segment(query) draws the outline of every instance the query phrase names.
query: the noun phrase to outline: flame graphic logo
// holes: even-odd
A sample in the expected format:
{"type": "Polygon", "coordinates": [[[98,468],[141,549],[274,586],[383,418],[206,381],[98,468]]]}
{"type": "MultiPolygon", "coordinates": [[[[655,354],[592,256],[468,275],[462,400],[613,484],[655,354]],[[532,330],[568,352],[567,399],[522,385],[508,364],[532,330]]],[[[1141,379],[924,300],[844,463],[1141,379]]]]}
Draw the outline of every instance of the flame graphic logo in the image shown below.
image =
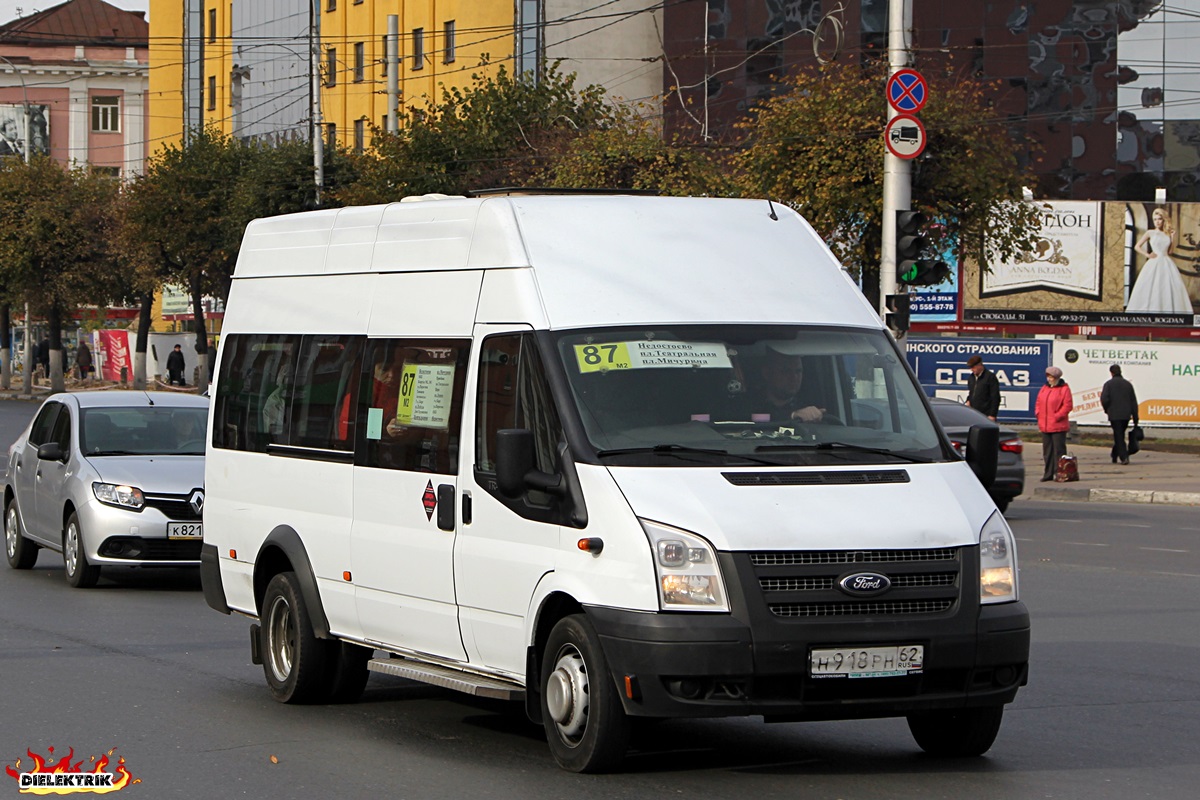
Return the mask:
{"type": "Polygon", "coordinates": [[[38,795],[83,793],[104,794],[119,791],[129,785],[141,783],[141,779],[134,779],[125,766],[125,760],[119,756],[113,772],[106,771],[115,748],[98,758],[93,756],[88,759],[86,769],[83,760],[73,763],[74,751],[72,747],[67,755],[54,762],[54,747],[48,747],[48,756],[44,758],[30,750],[25,751],[32,762],[31,768],[22,769],[22,760],[18,759],[15,765],[5,767],[5,772],[19,783],[19,792],[38,795]]]}

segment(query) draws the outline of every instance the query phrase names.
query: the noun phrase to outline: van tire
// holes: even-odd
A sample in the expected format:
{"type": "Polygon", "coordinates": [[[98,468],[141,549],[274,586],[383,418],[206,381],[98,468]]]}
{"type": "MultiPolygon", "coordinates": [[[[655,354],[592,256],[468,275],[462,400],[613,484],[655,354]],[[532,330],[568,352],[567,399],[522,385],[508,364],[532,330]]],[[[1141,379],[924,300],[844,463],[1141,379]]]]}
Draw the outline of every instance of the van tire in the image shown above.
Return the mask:
{"type": "Polygon", "coordinates": [[[369,677],[368,663],[374,651],[369,648],[344,642],[317,642],[331,645],[332,652],[328,699],[332,703],[354,703],[361,697],[369,677]]]}
{"type": "Polygon", "coordinates": [[[74,511],[68,519],[63,534],[63,554],[66,580],[73,588],[93,588],[98,581],[101,567],[88,563],[82,540],[82,532],[78,516],[74,511]]]}
{"type": "Polygon", "coordinates": [[[629,738],[629,724],[593,627],[583,614],[574,614],[561,619],[551,631],[542,654],[540,693],[541,714],[550,749],[557,763],[566,770],[585,773],[603,772],[615,769],[625,757],[629,738]]]}
{"type": "Polygon", "coordinates": [[[968,757],[979,756],[988,751],[996,739],[1003,717],[1003,705],[908,715],[907,719],[911,733],[919,746],[930,755],[945,757],[968,757]]]}
{"type": "Polygon", "coordinates": [[[329,697],[332,665],[330,642],[318,639],[313,630],[296,574],[290,571],[277,574],[269,582],[263,599],[260,649],[266,681],[274,699],[282,703],[299,704],[322,702],[329,697]]]}
{"type": "Polygon", "coordinates": [[[5,532],[7,561],[12,569],[25,570],[31,569],[36,562],[39,546],[23,535],[15,496],[9,502],[5,512],[5,532]]]}

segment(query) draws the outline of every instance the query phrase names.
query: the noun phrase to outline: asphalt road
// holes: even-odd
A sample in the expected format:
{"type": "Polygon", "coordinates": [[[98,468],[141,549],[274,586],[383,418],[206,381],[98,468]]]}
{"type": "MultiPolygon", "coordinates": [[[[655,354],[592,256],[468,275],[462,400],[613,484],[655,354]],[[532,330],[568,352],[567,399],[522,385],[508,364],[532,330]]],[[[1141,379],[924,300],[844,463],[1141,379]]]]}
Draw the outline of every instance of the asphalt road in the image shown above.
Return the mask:
{"type": "MultiPolygon", "coordinates": [[[[115,749],[140,781],[117,796],[152,798],[386,796],[398,798],[646,798],[668,796],[803,798],[1192,798],[1200,781],[1200,753],[1194,741],[1200,726],[1200,642],[1200,515],[1190,508],[1021,502],[1013,506],[1011,521],[1020,541],[1022,593],[1035,618],[1031,682],[1010,708],[997,743],[985,758],[943,762],[920,754],[902,720],[766,725],[755,719],[658,723],[641,731],[623,775],[576,776],[555,767],[542,736],[515,708],[374,674],[360,703],[335,707],[290,707],[270,700],[260,670],[249,662],[248,621],[208,610],[195,574],[183,571],[108,572],[94,591],[68,588],[58,555],[44,552],[28,573],[0,568],[0,763],[29,762],[25,751],[60,756],[73,747],[76,761],[115,749]]],[[[0,441],[9,441],[34,411],[32,406],[0,401],[0,441]]],[[[0,798],[18,786],[0,773],[0,798]]]]}

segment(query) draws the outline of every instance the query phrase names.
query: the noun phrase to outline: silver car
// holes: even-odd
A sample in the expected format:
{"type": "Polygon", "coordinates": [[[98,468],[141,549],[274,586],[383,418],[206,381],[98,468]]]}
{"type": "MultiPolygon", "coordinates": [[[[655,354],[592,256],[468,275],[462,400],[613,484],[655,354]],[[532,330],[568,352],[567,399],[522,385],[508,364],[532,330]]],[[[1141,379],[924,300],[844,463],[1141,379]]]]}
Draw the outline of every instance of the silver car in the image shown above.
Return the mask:
{"type": "Polygon", "coordinates": [[[78,588],[94,586],[103,566],[199,566],[202,539],[203,480],[208,398],[171,392],[96,391],[56,394],[46,399],[28,428],[9,449],[4,484],[6,556],[12,569],[31,569],[42,546],[63,553],[67,582],[78,588]]]}

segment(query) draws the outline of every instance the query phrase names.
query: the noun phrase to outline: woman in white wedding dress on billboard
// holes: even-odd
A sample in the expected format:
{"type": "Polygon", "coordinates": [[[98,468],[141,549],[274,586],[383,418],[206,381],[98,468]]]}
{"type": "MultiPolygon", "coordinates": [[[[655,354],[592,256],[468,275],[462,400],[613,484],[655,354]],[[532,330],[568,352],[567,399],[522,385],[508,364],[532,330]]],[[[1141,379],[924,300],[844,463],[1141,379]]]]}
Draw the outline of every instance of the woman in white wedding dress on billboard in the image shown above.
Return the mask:
{"type": "Polygon", "coordinates": [[[1193,305],[1177,265],[1170,257],[1174,247],[1174,231],[1163,208],[1155,208],[1152,213],[1152,227],[1141,236],[1133,248],[1148,259],[1137,276],[1126,307],[1127,313],[1154,313],[1193,314],[1193,305]]]}

